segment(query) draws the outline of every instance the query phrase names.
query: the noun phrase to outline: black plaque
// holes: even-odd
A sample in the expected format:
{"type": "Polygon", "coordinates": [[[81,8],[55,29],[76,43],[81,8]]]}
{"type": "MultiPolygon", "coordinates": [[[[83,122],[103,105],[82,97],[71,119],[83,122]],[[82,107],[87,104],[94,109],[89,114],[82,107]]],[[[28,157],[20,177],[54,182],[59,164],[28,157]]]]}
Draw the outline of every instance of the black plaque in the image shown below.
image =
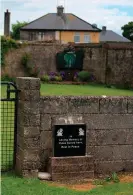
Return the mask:
{"type": "Polygon", "coordinates": [[[78,124],[76,125],[55,125],[53,133],[54,149],[54,157],[59,157],[76,156],[85,156],[86,152],[86,125],[84,124],[78,124]]]}

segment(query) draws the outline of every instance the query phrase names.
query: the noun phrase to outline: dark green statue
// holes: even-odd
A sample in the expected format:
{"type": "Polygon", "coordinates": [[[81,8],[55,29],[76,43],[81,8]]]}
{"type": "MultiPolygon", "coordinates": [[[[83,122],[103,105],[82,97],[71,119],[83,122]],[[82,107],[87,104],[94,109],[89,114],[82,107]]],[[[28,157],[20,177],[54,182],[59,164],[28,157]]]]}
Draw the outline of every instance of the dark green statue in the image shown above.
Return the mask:
{"type": "Polygon", "coordinates": [[[76,54],[73,52],[68,52],[64,55],[64,59],[66,63],[65,66],[65,68],[70,68],[74,67],[76,60],[76,54]]]}

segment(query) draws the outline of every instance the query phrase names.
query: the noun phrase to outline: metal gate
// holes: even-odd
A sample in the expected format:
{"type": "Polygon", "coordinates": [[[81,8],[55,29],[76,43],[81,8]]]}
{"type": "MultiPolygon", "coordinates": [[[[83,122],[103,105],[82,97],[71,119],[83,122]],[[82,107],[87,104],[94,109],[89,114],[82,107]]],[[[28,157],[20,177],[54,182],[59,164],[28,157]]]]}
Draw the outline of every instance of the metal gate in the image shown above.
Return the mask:
{"type": "Polygon", "coordinates": [[[17,88],[15,84],[10,82],[1,82],[1,106],[0,104],[1,112],[1,170],[4,171],[8,171],[14,169],[15,163],[16,148],[17,130],[17,106],[18,96],[18,92],[17,88]]]}

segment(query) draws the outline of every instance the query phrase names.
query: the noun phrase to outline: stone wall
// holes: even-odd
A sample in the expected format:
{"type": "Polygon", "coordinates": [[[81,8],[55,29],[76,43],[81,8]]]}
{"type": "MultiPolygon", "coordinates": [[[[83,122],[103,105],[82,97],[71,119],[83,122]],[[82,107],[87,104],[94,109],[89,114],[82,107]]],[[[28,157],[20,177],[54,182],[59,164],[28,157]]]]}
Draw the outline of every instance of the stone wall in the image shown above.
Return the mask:
{"type": "Polygon", "coordinates": [[[17,129],[18,127],[17,136],[17,143],[16,164],[16,172],[21,175],[26,177],[29,176],[33,176],[37,177],[38,171],[40,164],[40,158],[39,154],[40,150],[40,108],[39,110],[40,102],[40,81],[41,80],[32,78],[33,79],[27,78],[18,78],[17,81],[17,86],[19,90],[21,90],[20,94],[19,95],[18,110],[18,114],[17,129]]]}
{"type": "Polygon", "coordinates": [[[133,98],[121,97],[109,97],[105,98],[101,97],[41,97],[40,107],[41,121],[41,145],[43,145],[41,159],[42,165],[44,165],[44,161],[48,162],[47,161],[47,157],[52,154],[52,130],[55,124],[76,124],[85,123],[87,126],[87,138],[86,155],[94,155],[95,167],[95,173],[100,174],[104,174],[109,173],[115,171],[133,171],[133,114],[133,98]]]}
{"type": "Polygon", "coordinates": [[[95,174],[105,174],[122,171],[133,171],[133,97],[92,97],[90,96],[86,97],[60,96],[56,97],[52,96],[46,96],[44,97],[40,96],[39,91],[40,84],[39,79],[29,78],[17,78],[17,85],[20,90],[18,108],[19,106],[18,122],[17,159],[16,170],[23,175],[36,173],[38,170],[47,171],[49,158],[52,157],[52,132],[54,125],[63,124],[78,124],[85,123],[87,126],[87,136],[86,155],[92,155],[94,160],[94,168],[95,174]]]}
{"type": "MultiPolygon", "coordinates": [[[[133,44],[126,43],[125,45],[121,44],[115,44],[76,44],[75,47],[79,48],[83,48],[85,51],[85,56],[84,60],[83,69],[88,71],[95,76],[98,83],[115,84],[129,84],[133,87],[133,44]]],[[[10,51],[6,56],[6,64],[5,68],[2,68],[2,74],[8,74],[12,77],[23,76],[28,76],[24,71],[23,67],[21,64],[21,60],[24,53],[29,53],[31,56],[31,63],[39,67],[40,71],[40,76],[50,72],[56,72],[56,62],[55,57],[57,52],[62,51],[67,45],[61,45],[56,43],[52,44],[40,43],[30,43],[23,46],[19,49],[10,51]]]]}
{"type": "Polygon", "coordinates": [[[106,76],[106,83],[113,84],[126,84],[131,83],[133,88],[133,50],[128,49],[128,50],[121,49],[119,50],[109,49],[108,52],[107,57],[107,61],[106,68],[108,72],[106,76]]]}

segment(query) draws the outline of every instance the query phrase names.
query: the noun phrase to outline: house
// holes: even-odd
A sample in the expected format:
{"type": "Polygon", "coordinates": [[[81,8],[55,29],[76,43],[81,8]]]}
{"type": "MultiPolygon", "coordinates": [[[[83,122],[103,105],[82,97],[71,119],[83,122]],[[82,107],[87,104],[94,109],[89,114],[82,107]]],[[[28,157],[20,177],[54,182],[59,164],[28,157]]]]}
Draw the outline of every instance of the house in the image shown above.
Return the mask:
{"type": "Polygon", "coordinates": [[[107,30],[105,26],[103,26],[102,30],[97,27],[97,25],[93,24],[93,25],[85,21],[73,14],[69,13],[64,13],[64,7],[62,6],[58,6],[57,9],[57,13],[50,13],[43,16],[31,22],[27,25],[21,28],[20,33],[20,39],[22,40],[35,41],[35,40],[40,41],[57,41],[61,43],[75,42],[76,43],[91,43],[110,42],[129,42],[131,41],[121,36],[110,30],[107,30]]]}
{"type": "Polygon", "coordinates": [[[87,43],[91,42],[94,43],[99,43],[100,35],[101,30],[94,25],[92,25],[71,13],[64,13],[64,7],[62,6],[58,6],[57,9],[57,13],[50,13],[41,17],[25,26],[21,28],[20,32],[20,36],[21,40],[30,40],[28,41],[37,40],[55,40],[60,42],[63,43],[73,42],[78,43],[87,43]]]}
{"type": "Polygon", "coordinates": [[[131,41],[124,37],[118,34],[111,30],[107,30],[106,26],[104,26],[103,25],[102,30],[100,33],[100,42],[131,42],[131,41]]]}

